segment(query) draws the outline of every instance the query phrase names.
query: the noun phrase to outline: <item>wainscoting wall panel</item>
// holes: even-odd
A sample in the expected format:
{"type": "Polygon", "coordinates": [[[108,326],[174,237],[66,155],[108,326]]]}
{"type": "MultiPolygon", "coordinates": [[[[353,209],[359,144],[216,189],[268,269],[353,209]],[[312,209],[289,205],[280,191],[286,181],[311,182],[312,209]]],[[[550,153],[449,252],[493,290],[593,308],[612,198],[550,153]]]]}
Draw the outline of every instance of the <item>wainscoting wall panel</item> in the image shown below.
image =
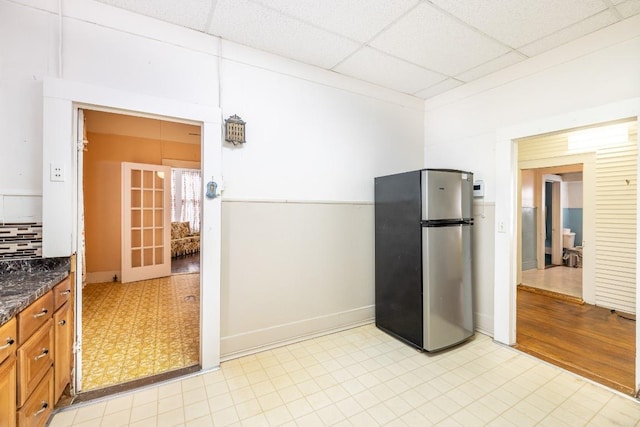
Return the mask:
{"type": "Polygon", "coordinates": [[[374,321],[374,205],[369,202],[355,202],[223,201],[222,212],[221,351],[223,360],[316,335],[360,325],[374,321]]]}

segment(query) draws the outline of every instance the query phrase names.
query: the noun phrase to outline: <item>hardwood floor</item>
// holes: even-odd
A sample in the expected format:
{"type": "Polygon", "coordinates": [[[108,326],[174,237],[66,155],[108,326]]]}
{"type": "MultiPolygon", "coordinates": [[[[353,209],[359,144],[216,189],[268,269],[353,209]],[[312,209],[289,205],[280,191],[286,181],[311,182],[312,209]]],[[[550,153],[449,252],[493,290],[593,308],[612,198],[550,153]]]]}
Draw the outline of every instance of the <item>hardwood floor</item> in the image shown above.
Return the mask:
{"type": "Polygon", "coordinates": [[[635,321],[620,316],[607,309],[587,304],[575,304],[540,294],[519,289],[517,295],[517,319],[516,348],[522,351],[629,395],[634,395],[635,369],[635,321]]]}
{"type": "Polygon", "coordinates": [[[171,274],[185,274],[200,273],[200,253],[196,253],[188,255],[171,259],[171,274]]]}

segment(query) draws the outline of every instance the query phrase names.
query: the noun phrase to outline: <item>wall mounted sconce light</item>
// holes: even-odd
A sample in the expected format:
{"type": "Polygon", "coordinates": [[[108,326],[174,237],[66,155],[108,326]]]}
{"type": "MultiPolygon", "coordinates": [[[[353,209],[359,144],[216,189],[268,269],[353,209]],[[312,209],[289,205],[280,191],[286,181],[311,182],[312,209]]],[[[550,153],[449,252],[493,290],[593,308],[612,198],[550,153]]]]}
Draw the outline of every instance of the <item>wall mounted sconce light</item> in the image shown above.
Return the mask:
{"type": "Polygon", "coordinates": [[[238,115],[234,115],[225,120],[225,141],[232,143],[235,145],[242,144],[246,143],[245,136],[245,123],[238,115]]]}

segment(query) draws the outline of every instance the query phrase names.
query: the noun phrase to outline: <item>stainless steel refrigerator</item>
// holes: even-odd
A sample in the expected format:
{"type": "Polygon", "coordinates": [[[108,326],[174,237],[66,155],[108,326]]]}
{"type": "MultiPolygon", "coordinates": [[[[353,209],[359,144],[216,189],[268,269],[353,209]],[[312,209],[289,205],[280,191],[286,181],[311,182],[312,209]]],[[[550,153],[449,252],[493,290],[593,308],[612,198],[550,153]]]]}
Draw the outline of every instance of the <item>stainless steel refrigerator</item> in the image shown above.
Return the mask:
{"type": "Polygon", "coordinates": [[[375,314],[377,327],[410,344],[426,351],[438,351],[457,344],[471,337],[474,333],[472,293],[472,226],[473,174],[465,171],[436,169],[426,169],[375,178],[375,314]]]}

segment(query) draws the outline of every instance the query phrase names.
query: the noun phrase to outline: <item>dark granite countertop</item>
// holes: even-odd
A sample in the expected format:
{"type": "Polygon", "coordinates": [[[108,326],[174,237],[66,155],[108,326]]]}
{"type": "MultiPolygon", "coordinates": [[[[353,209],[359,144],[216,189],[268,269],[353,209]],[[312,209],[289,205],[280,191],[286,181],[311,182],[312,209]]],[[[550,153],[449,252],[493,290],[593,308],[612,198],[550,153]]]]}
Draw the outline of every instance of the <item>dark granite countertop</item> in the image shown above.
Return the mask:
{"type": "Polygon", "coordinates": [[[70,258],[48,258],[44,259],[6,261],[0,262],[0,326],[7,322],[69,275],[70,263],[70,258]]]}

